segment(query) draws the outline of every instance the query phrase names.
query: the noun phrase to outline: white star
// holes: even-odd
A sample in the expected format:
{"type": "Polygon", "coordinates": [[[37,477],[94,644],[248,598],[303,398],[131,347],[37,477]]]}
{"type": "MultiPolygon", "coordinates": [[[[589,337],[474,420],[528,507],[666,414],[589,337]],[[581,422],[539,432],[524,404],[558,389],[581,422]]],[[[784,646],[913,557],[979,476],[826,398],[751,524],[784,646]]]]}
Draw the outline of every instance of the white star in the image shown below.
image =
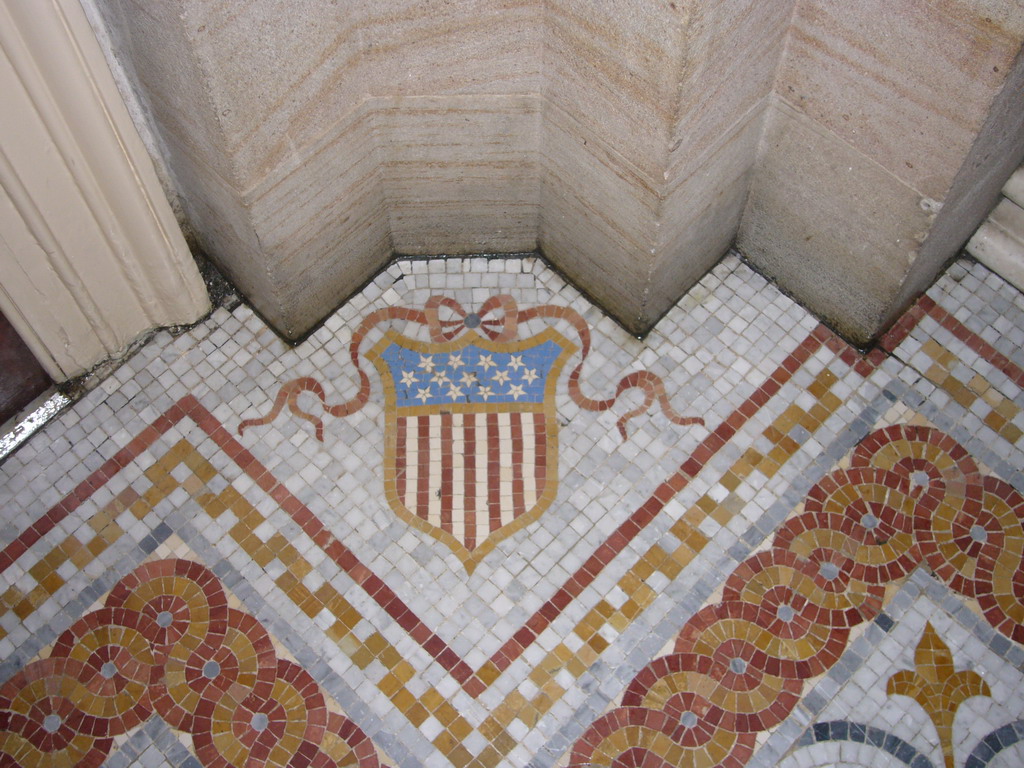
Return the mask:
{"type": "Polygon", "coordinates": [[[531,384],[539,377],[535,369],[528,369],[523,372],[522,377],[527,384],[531,384]]]}
{"type": "Polygon", "coordinates": [[[462,391],[453,383],[449,388],[448,393],[448,397],[454,399],[458,398],[462,396],[462,391]]]}
{"type": "Polygon", "coordinates": [[[503,370],[498,370],[493,376],[494,381],[500,384],[504,384],[508,382],[510,377],[507,371],[503,370]]]}
{"type": "Polygon", "coordinates": [[[411,371],[403,371],[401,383],[406,386],[410,386],[416,383],[417,379],[415,374],[411,371]]]}
{"type": "Polygon", "coordinates": [[[460,379],[463,386],[472,386],[478,382],[477,373],[468,370],[462,374],[460,379]]]}
{"type": "Polygon", "coordinates": [[[420,358],[419,367],[423,369],[428,372],[432,372],[436,364],[432,356],[427,356],[421,355],[420,358]]]}
{"type": "Polygon", "coordinates": [[[522,355],[514,355],[510,357],[510,361],[508,364],[511,369],[517,370],[524,365],[522,359],[522,355]]]}
{"type": "Polygon", "coordinates": [[[430,396],[430,387],[424,388],[419,388],[418,393],[416,397],[425,403],[430,396]]]}
{"type": "Polygon", "coordinates": [[[525,396],[525,392],[523,386],[519,384],[510,386],[508,394],[514,397],[515,400],[518,400],[520,396],[525,396]]]}
{"type": "Polygon", "coordinates": [[[449,379],[447,373],[444,369],[439,369],[433,373],[431,380],[433,383],[440,384],[448,383],[449,379]]]}
{"type": "Polygon", "coordinates": [[[478,393],[484,400],[488,400],[494,394],[490,386],[486,386],[479,389],[478,393]]]}
{"type": "Polygon", "coordinates": [[[449,355],[448,364],[451,368],[456,369],[465,365],[461,357],[461,353],[449,355]]]}
{"type": "Polygon", "coordinates": [[[486,371],[488,368],[496,366],[491,355],[481,355],[478,361],[478,365],[486,371]]]}

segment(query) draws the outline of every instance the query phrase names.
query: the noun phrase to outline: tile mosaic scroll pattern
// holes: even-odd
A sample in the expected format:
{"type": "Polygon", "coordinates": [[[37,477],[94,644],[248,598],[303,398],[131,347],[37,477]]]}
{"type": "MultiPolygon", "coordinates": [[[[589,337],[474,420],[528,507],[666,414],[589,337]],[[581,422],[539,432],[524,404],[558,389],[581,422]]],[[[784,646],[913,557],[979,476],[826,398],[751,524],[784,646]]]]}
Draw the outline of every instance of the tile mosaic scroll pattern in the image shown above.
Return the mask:
{"type": "MultiPolygon", "coordinates": [[[[832,472],[810,490],[800,514],[788,520],[776,533],[771,547],[747,558],[726,580],[721,601],[703,608],[680,631],[673,654],[659,658],[633,679],[618,708],[597,722],[577,746],[572,761],[582,764],[618,759],[623,751],[653,755],[669,764],[743,764],[752,756],[756,735],[782,723],[799,703],[805,681],[824,673],[839,660],[854,628],[880,615],[887,585],[904,578],[922,562],[962,596],[974,599],[990,625],[1020,644],[1024,634],[1024,496],[1001,480],[983,475],[966,451],[948,436],[928,427],[893,426],[872,433],[858,445],[847,468],[832,472]],[[640,739],[628,738],[626,751],[617,736],[629,727],[647,730],[640,739]]],[[[889,681],[890,693],[927,695],[941,737],[949,734],[959,699],[988,689],[968,673],[960,675],[953,693],[939,685],[955,675],[948,669],[944,681],[932,680],[938,673],[893,676],[889,681]]],[[[921,643],[931,643],[931,662],[941,657],[933,632],[921,643]]]]}
{"type": "MultiPolygon", "coordinates": [[[[881,349],[863,358],[732,257],[718,266],[643,342],[629,338],[534,259],[399,262],[301,346],[288,350],[244,307],[175,338],[162,335],[1,467],[0,677],[9,687],[35,674],[43,687],[71,678],[56,671],[77,625],[93,622],[138,570],[170,562],[207,574],[269,653],[325,705],[315,717],[358,737],[359,759],[404,766],[697,765],[825,765],[887,733],[899,740],[885,758],[944,762],[941,740],[911,696],[892,695],[886,722],[874,722],[843,702],[849,684],[884,697],[890,677],[916,668],[913,657],[880,664],[864,645],[871,638],[924,633],[906,606],[908,589],[946,590],[929,620],[954,657],[954,674],[966,670],[963,649],[984,643],[987,670],[1021,667],[1020,492],[1024,491],[1023,300],[976,265],[958,265],[898,324],[881,349]],[[488,410],[508,420],[498,431],[495,525],[469,466],[488,467],[466,436],[487,431],[488,410]],[[532,435],[556,433],[558,449],[517,474],[514,460],[529,458],[522,426],[531,407],[544,412],[532,435]]],[[[78,744],[95,731],[110,765],[207,765],[213,753],[190,735],[188,716],[142,708],[110,738],[90,723],[78,744]]],[[[996,764],[1013,756],[1024,705],[1009,696],[998,716],[975,696],[932,714],[952,720],[955,765],[996,764]]],[[[308,751],[278,751],[270,764],[309,764],[316,745],[281,726],[283,741],[308,751]]],[[[252,734],[255,713],[215,719],[252,734]]],[[[203,657],[186,680],[212,692],[203,657]]],[[[223,764],[235,764],[247,753],[231,746],[223,764]]],[[[110,642],[126,660],[136,646],[110,642]]],[[[258,670],[260,653],[240,652],[258,670]]]]}
{"type": "Polygon", "coordinates": [[[193,750],[204,766],[249,765],[354,765],[378,768],[377,750],[350,720],[329,709],[317,685],[299,665],[277,656],[270,637],[258,621],[228,604],[228,597],[212,573],[192,561],[172,559],[147,562],[119,582],[101,607],[84,615],[59,637],[49,656],[31,663],[0,687],[0,726],[3,730],[2,756],[13,765],[99,765],[109,753],[116,738],[130,732],[155,715],[191,737],[193,750]]]}

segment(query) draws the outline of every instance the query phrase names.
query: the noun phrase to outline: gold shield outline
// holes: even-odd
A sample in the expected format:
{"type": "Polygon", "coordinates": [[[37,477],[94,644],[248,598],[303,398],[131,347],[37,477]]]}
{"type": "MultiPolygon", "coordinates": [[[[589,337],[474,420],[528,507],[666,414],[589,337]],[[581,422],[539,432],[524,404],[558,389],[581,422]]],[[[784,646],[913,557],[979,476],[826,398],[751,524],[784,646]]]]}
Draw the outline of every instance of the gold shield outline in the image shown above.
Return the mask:
{"type": "MultiPolygon", "coordinates": [[[[538,519],[554,500],[558,489],[558,429],[555,396],[562,369],[578,347],[555,329],[548,327],[539,333],[524,339],[500,342],[493,341],[471,330],[448,342],[425,342],[413,339],[390,328],[365,355],[375,366],[382,382],[385,400],[385,434],[384,479],[385,495],[391,508],[400,518],[446,545],[460,559],[468,574],[472,573],[478,563],[502,541],[538,519]],[[423,355],[458,352],[471,344],[495,353],[513,353],[525,350],[549,340],[561,347],[561,352],[552,364],[545,382],[543,402],[539,406],[513,403],[477,404],[451,404],[450,413],[511,412],[539,412],[544,414],[547,454],[544,488],[532,508],[491,534],[471,551],[453,535],[421,518],[406,507],[397,492],[396,464],[398,411],[395,384],[390,368],[380,356],[392,343],[423,355]]],[[[402,406],[403,417],[438,413],[438,405],[402,406]]]]}

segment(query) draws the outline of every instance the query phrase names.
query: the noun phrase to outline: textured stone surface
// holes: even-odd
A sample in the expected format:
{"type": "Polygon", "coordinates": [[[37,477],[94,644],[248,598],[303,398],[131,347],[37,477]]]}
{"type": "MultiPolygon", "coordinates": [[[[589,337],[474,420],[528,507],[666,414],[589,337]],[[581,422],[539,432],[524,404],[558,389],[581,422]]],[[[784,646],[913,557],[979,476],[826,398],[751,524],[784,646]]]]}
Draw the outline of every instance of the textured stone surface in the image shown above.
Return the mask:
{"type": "Polygon", "coordinates": [[[267,319],[286,337],[299,337],[380,269],[394,251],[409,253],[522,251],[536,248],[538,102],[542,59],[539,46],[540,3],[532,2],[425,4],[286,3],[275,0],[244,4],[190,0],[152,5],[131,0],[109,0],[100,6],[156,124],[180,190],[189,225],[197,239],[267,319]]]}
{"type": "Polygon", "coordinates": [[[906,279],[883,324],[888,324],[908,302],[928,288],[935,274],[951,257],[951,247],[966,243],[976,227],[996,204],[1004,182],[1024,158],[1024,60],[1019,56],[1001,89],[994,99],[987,118],[951,185],[932,229],[906,279]]]}
{"type": "Polygon", "coordinates": [[[667,172],[668,178],[676,181],[704,163],[728,141],[726,134],[745,121],[750,111],[771,93],[794,5],[793,0],[778,0],[768,3],[751,0],[739,0],[727,3],[691,2],[692,20],[688,35],[683,72],[674,95],[676,102],[667,172]]]}
{"type": "Polygon", "coordinates": [[[587,125],[598,139],[613,147],[626,161],[651,178],[659,176],[664,170],[677,86],[685,52],[688,12],[661,3],[632,3],[627,7],[611,1],[555,0],[546,4],[545,73],[545,94],[548,100],[572,117],[587,125]]]}
{"type": "Polygon", "coordinates": [[[738,241],[745,253],[795,295],[817,304],[816,309],[847,336],[867,340],[881,321],[887,306],[883,297],[894,295],[920,241],[927,233],[930,215],[921,208],[914,192],[873,163],[867,163],[853,148],[804,115],[781,103],[771,110],[763,142],[763,151],[751,187],[738,241]]]}
{"type": "Polygon", "coordinates": [[[540,98],[535,95],[461,95],[394,99],[374,106],[384,193],[394,251],[405,254],[508,252],[532,251],[536,246],[539,181],[537,151],[541,112],[540,98]]]}
{"type": "Polygon", "coordinates": [[[547,106],[543,144],[544,169],[539,245],[550,258],[631,331],[645,334],[663,313],[716,262],[733,242],[757,148],[757,130],[781,51],[792,3],[673,3],[626,11],[567,2],[548,4],[547,106]]]}
{"type": "Polygon", "coordinates": [[[978,18],[955,19],[919,0],[896,3],[880,0],[857,3],[803,2],[794,18],[786,57],[779,71],[777,89],[780,96],[923,195],[941,201],[987,115],[994,93],[1000,88],[1020,47],[1020,40],[980,26],[978,18]]]}
{"type": "Polygon", "coordinates": [[[1024,35],[1020,0],[868,2],[842,5],[820,0],[767,2],[524,0],[390,3],[179,0],[154,5],[135,0],[98,0],[165,143],[195,235],[271,323],[287,337],[298,338],[394,255],[540,250],[633,333],[642,334],[737,240],[757,263],[854,339],[870,340],[923,288],[974,229],[1017,152],[1006,126],[1021,123],[1007,82],[1024,35]],[[810,145],[771,139],[796,114],[810,145]]]}
{"type": "Polygon", "coordinates": [[[634,331],[642,315],[651,255],[654,245],[652,230],[657,213],[658,197],[652,181],[629,164],[611,148],[561,109],[548,105],[544,122],[539,244],[544,253],[575,282],[581,285],[605,308],[615,307],[615,315],[634,331]]]}
{"type": "Polygon", "coordinates": [[[766,99],[756,103],[738,123],[720,137],[711,153],[690,174],[678,174],[669,187],[661,209],[656,257],[652,265],[649,294],[645,310],[648,322],[656,322],[678,299],[678,286],[693,286],[732,244],[744,209],[753,172],[752,158],[756,155],[763,127],[766,99]]]}
{"type": "Polygon", "coordinates": [[[916,2],[839,4],[809,0],[798,4],[775,88],[776,97],[738,240],[738,247],[796,296],[858,343],[871,342],[924,289],[963,245],[994,203],[1000,187],[1024,154],[1024,131],[1022,127],[1020,2],[970,4],[916,2]]]}

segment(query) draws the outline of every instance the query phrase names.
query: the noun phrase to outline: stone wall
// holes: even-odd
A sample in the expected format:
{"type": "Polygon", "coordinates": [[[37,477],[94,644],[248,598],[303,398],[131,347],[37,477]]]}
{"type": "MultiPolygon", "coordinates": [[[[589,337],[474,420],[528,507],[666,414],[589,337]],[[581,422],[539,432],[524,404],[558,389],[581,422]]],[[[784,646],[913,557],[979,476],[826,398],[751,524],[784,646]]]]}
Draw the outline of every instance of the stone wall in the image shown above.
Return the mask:
{"type": "Polygon", "coordinates": [[[850,337],[868,341],[931,279],[979,223],[1021,154],[1019,84],[1024,11],[1019,0],[940,0],[800,1],[447,0],[381,3],[275,0],[241,3],[224,0],[95,0],[115,41],[115,49],[148,110],[178,186],[189,228],[262,314],[286,336],[298,338],[396,254],[541,251],[629,329],[641,335],[736,241],[755,263],[850,337]]]}
{"type": "Polygon", "coordinates": [[[927,288],[948,260],[954,256],[995,203],[1000,188],[1024,155],[1024,97],[1021,43],[1024,38],[1024,3],[995,0],[983,2],[888,0],[840,3],[823,0],[800,0],[793,18],[785,57],[780,65],[759,159],[738,239],[738,247],[758,266],[853,341],[869,342],[918,294],[927,288]]]}

